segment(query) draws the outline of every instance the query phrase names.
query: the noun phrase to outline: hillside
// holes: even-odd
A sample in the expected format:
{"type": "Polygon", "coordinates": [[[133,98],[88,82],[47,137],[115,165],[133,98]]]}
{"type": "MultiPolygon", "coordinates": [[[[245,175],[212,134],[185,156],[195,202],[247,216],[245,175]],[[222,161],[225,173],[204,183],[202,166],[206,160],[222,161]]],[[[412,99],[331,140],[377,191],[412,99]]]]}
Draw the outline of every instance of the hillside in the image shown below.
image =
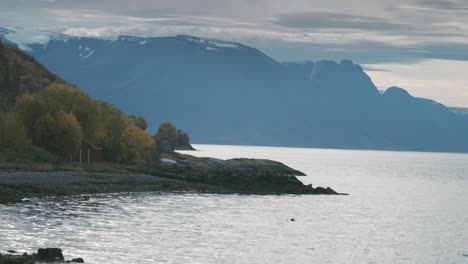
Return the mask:
{"type": "Polygon", "coordinates": [[[43,89],[53,82],[64,82],[58,77],[51,73],[31,56],[10,45],[4,45],[0,43],[0,87],[2,88],[0,91],[0,110],[5,111],[13,106],[18,96],[28,92],[37,92],[43,89]]]}
{"type": "Polygon", "coordinates": [[[5,45],[0,42],[0,96],[1,100],[0,117],[0,162],[22,162],[27,161],[50,162],[69,162],[70,156],[75,154],[80,147],[83,139],[91,140],[97,144],[103,146],[105,159],[112,162],[121,162],[132,160],[149,158],[156,149],[154,140],[146,131],[146,122],[142,117],[128,116],[110,104],[94,100],[78,88],[65,82],[50,72],[32,57],[14,46],[5,45]]]}
{"type": "Polygon", "coordinates": [[[392,88],[381,94],[360,66],[346,60],[341,62],[325,61],[298,63],[283,63],[276,61],[257,49],[237,43],[180,35],[175,37],[145,38],[122,36],[115,40],[108,40],[91,38],[55,37],[45,44],[36,43],[27,45],[31,54],[54,72],[66,80],[81,87],[93,97],[108,101],[128,112],[144,116],[148,119],[149,131],[155,131],[158,123],[164,120],[170,120],[191,131],[192,141],[200,143],[289,146],[305,147],[468,152],[468,118],[454,112],[431,100],[415,98],[402,89],[392,88]]]}

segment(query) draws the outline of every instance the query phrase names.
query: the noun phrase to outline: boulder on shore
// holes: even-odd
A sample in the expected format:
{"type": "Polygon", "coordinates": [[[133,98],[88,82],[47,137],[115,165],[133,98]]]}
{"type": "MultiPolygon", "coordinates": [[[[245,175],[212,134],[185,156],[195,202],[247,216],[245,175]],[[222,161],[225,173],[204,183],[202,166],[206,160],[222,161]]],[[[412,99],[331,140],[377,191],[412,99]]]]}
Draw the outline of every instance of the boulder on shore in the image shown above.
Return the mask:
{"type": "Polygon", "coordinates": [[[30,254],[24,253],[21,255],[16,252],[18,251],[11,250],[7,251],[11,254],[6,254],[4,255],[0,254],[0,264],[23,264],[46,263],[68,263],[72,262],[79,263],[84,263],[84,260],[81,258],[76,258],[69,261],[65,261],[63,254],[61,249],[57,248],[40,248],[36,254],[30,254]]]}
{"type": "Polygon", "coordinates": [[[37,258],[41,260],[64,260],[64,257],[61,249],[57,248],[42,248],[40,249],[39,249],[37,254],[37,258]]]}

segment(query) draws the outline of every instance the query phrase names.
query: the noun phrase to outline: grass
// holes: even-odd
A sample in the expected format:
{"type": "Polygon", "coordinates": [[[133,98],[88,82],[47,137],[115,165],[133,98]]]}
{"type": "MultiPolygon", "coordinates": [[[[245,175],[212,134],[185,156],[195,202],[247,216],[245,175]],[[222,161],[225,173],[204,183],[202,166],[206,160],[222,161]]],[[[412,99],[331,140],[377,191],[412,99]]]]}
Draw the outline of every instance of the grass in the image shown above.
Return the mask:
{"type": "MultiPolygon", "coordinates": [[[[41,172],[64,171],[91,172],[114,173],[144,171],[148,168],[148,164],[145,162],[130,162],[125,164],[108,162],[103,162],[87,164],[71,163],[69,159],[57,156],[43,149],[34,146],[29,149],[20,151],[16,151],[8,148],[0,148],[0,171],[36,171],[41,172]]],[[[165,153],[161,154],[161,158],[198,162],[202,159],[189,155],[175,152],[173,153],[165,153]]]]}
{"type": "Polygon", "coordinates": [[[29,149],[21,151],[17,151],[6,148],[0,148],[0,170],[7,171],[35,171],[42,172],[59,171],[102,172],[112,173],[113,172],[124,172],[135,166],[127,164],[125,165],[108,162],[104,162],[88,164],[84,164],[72,163],[68,160],[57,156],[37,147],[33,147],[29,149]]]}
{"type": "Polygon", "coordinates": [[[89,164],[65,163],[59,163],[29,162],[0,162],[0,170],[7,171],[34,171],[41,172],[64,171],[89,172],[108,173],[117,173],[126,172],[137,166],[117,164],[106,162],[95,163],[89,164]]]}

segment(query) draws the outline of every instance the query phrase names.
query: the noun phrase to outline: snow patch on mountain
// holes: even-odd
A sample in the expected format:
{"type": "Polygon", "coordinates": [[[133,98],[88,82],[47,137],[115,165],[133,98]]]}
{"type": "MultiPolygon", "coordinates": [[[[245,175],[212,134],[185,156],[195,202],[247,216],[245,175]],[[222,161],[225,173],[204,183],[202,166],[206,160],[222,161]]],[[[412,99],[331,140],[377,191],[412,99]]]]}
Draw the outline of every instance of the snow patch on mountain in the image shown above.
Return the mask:
{"type": "Polygon", "coordinates": [[[213,41],[209,41],[209,43],[217,47],[226,48],[239,48],[238,44],[229,42],[213,41]]]}
{"type": "Polygon", "coordinates": [[[30,44],[43,44],[42,49],[47,49],[48,43],[52,40],[62,41],[66,44],[70,39],[79,37],[71,36],[64,34],[42,29],[38,28],[9,27],[5,28],[0,28],[0,38],[3,38],[8,41],[17,45],[21,49],[28,52],[32,51],[30,44]]]}
{"type": "Polygon", "coordinates": [[[65,44],[69,38],[73,38],[73,36],[69,36],[64,34],[36,28],[9,27],[7,28],[3,28],[3,31],[1,30],[4,34],[5,38],[12,42],[19,44],[24,44],[24,45],[32,43],[46,44],[50,40],[63,40],[65,44]]]}
{"type": "Polygon", "coordinates": [[[88,58],[94,54],[94,50],[92,50],[86,55],[82,55],[84,56],[80,55],[80,56],[84,58],[88,58]]]}
{"type": "Polygon", "coordinates": [[[241,46],[240,44],[232,42],[228,42],[214,39],[203,38],[192,36],[182,35],[177,36],[185,39],[185,40],[209,47],[216,48],[240,48],[241,46]]]}

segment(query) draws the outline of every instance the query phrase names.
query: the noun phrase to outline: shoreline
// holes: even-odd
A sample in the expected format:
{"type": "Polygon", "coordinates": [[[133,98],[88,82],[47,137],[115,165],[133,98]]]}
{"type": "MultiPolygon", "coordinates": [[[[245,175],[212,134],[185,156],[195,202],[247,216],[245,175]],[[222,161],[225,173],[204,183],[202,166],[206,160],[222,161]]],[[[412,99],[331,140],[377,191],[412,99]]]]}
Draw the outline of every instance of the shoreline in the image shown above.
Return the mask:
{"type": "Polygon", "coordinates": [[[25,198],[53,196],[62,196],[88,194],[117,193],[132,192],[153,192],[151,191],[172,192],[229,193],[229,191],[220,186],[216,186],[200,183],[183,181],[178,179],[173,179],[140,173],[122,172],[115,173],[111,172],[88,172],[66,171],[43,172],[37,171],[0,171],[0,203],[5,203],[18,202],[25,198]]]}
{"type": "Polygon", "coordinates": [[[288,194],[339,194],[329,188],[313,187],[304,185],[294,176],[286,177],[271,177],[274,179],[285,179],[289,182],[293,181],[291,186],[284,185],[284,181],[280,183],[284,186],[273,185],[265,182],[261,182],[248,188],[244,186],[238,186],[238,183],[230,184],[226,184],[215,182],[210,183],[205,181],[186,179],[167,175],[159,176],[153,174],[134,172],[94,172],[72,171],[53,171],[49,172],[39,171],[0,171],[0,204],[20,202],[24,198],[55,196],[63,196],[89,194],[118,193],[139,192],[189,192],[198,193],[231,194],[271,195],[288,194]]]}

